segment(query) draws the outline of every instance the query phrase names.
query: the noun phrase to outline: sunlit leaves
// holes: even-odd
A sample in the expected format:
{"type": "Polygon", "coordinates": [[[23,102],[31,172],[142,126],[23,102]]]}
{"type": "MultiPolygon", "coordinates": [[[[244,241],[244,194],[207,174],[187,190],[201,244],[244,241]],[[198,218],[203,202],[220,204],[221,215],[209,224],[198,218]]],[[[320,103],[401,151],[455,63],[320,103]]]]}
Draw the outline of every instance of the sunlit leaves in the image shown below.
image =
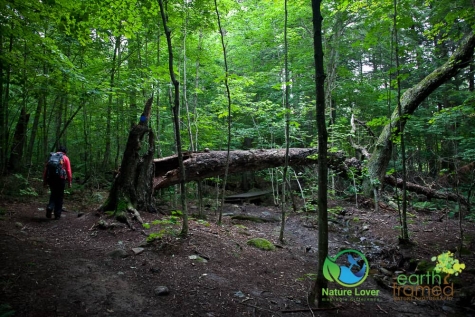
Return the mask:
{"type": "Polygon", "coordinates": [[[379,127],[384,126],[389,123],[390,119],[385,116],[383,117],[376,117],[366,123],[368,127],[379,127]]]}

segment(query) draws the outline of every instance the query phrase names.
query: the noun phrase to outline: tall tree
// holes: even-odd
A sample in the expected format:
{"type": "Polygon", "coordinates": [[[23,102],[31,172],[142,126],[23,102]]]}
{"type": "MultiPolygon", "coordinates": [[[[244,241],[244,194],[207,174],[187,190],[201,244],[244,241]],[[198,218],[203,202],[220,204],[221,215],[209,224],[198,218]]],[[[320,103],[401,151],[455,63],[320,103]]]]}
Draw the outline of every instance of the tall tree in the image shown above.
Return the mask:
{"type": "Polygon", "coordinates": [[[226,167],[223,181],[221,202],[219,214],[218,223],[221,224],[224,205],[226,186],[228,178],[229,166],[230,155],[231,141],[231,123],[232,117],[231,113],[232,105],[231,95],[229,83],[229,73],[226,47],[224,39],[225,34],[221,22],[220,14],[218,9],[217,0],[214,0],[215,8],[218,24],[218,28],[220,35],[222,51],[223,51],[224,71],[224,84],[226,89],[227,109],[227,148],[226,167]]]}
{"type": "Polygon", "coordinates": [[[111,64],[110,71],[109,90],[107,108],[105,139],[105,149],[103,162],[101,167],[105,170],[108,170],[110,166],[111,161],[112,141],[112,112],[114,92],[116,83],[115,80],[117,73],[117,59],[120,54],[122,37],[123,36],[119,35],[113,37],[114,42],[114,46],[112,54],[111,64]]]}
{"type": "Polygon", "coordinates": [[[13,138],[12,147],[10,153],[9,165],[9,169],[11,172],[18,173],[22,172],[23,161],[24,157],[24,152],[26,144],[27,128],[29,120],[30,114],[26,112],[26,107],[22,107],[18,121],[16,125],[15,132],[13,138]]]}
{"type": "Polygon", "coordinates": [[[180,196],[181,200],[183,221],[181,233],[182,236],[188,236],[188,221],[186,197],[186,180],[185,169],[183,163],[183,157],[181,140],[180,129],[180,90],[179,83],[175,75],[173,63],[174,63],[172,46],[171,31],[168,26],[167,22],[168,20],[168,16],[162,0],[158,0],[162,19],[162,22],[167,41],[167,45],[169,57],[168,61],[170,77],[174,90],[174,95],[172,108],[173,114],[175,134],[176,148],[180,170],[180,196]]]}
{"type": "Polygon", "coordinates": [[[285,146],[286,150],[285,157],[285,161],[283,171],[281,207],[281,226],[279,236],[279,240],[282,244],[284,241],[284,235],[285,223],[286,211],[285,213],[286,205],[286,185],[288,173],[288,160],[290,144],[290,104],[289,100],[290,94],[289,76],[288,53],[288,36],[287,32],[288,22],[288,17],[287,0],[284,0],[284,83],[283,87],[284,91],[284,96],[283,96],[285,112],[285,146]]]}
{"type": "MultiPolygon", "coordinates": [[[[403,183],[402,190],[402,209],[400,209],[401,232],[400,241],[405,243],[409,242],[409,236],[407,224],[407,197],[406,184],[407,176],[406,169],[405,136],[402,125],[402,121],[399,119],[400,141],[401,150],[402,172],[402,179],[403,183]]],[[[399,54],[398,27],[397,23],[398,15],[398,4],[397,0],[394,0],[394,11],[393,18],[394,38],[395,56],[396,64],[396,74],[397,96],[397,107],[399,118],[403,117],[402,116],[401,97],[401,83],[399,69],[399,54]]]]}
{"type": "Polygon", "coordinates": [[[327,191],[328,173],[327,158],[328,152],[327,148],[328,138],[326,127],[325,112],[325,93],[324,89],[325,77],[323,58],[322,33],[322,29],[321,0],[312,0],[314,43],[314,55],[315,69],[316,91],[316,118],[318,133],[318,215],[318,256],[317,277],[308,297],[309,302],[314,304],[316,299],[319,307],[324,306],[322,289],[327,287],[328,282],[323,274],[324,262],[328,255],[328,228],[327,191]]]}

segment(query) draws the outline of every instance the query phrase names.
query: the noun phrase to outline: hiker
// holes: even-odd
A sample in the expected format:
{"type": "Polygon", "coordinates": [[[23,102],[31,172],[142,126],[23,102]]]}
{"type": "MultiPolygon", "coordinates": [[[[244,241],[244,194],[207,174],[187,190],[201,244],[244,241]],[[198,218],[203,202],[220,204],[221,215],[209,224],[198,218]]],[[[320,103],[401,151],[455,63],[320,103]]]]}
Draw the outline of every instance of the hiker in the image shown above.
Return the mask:
{"type": "Polygon", "coordinates": [[[66,154],[68,150],[63,146],[59,146],[57,153],[51,153],[43,174],[43,183],[45,187],[49,185],[51,191],[48,205],[46,211],[46,217],[51,219],[54,210],[54,219],[59,220],[61,216],[65,186],[67,182],[70,189],[72,185],[72,172],[69,158],[66,154]]]}

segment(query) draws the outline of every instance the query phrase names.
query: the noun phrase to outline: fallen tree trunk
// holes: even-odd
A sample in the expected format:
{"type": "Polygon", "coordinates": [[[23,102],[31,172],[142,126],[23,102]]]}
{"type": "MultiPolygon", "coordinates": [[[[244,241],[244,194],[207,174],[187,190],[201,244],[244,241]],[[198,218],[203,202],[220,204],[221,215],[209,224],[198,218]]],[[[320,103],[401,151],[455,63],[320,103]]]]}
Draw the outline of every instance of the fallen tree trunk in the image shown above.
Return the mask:
{"type": "MultiPolygon", "coordinates": [[[[467,206],[468,204],[467,200],[462,196],[458,195],[454,193],[437,191],[428,187],[425,187],[414,183],[406,182],[406,190],[419,194],[424,195],[429,199],[433,198],[446,200],[458,202],[459,200],[463,205],[467,206]]],[[[384,181],[385,183],[395,187],[402,188],[403,186],[403,180],[400,178],[396,178],[392,176],[385,176],[384,181]]]]}
{"type": "MultiPolygon", "coordinates": [[[[233,174],[242,172],[283,166],[285,161],[285,149],[269,149],[265,150],[236,150],[230,152],[229,165],[229,174],[233,174]]],[[[225,174],[227,151],[211,151],[209,152],[202,152],[184,153],[183,157],[183,161],[185,169],[186,179],[189,182],[225,174]]],[[[153,185],[155,190],[173,185],[178,184],[180,180],[180,172],[178,166],[178,157],[175,155],[168,157],[154,160],[155,170],[155,175],[153,185]]],[[[317,149],[311,148],[294,148],[289,150],[289,165],[305,165],[316,164],[316,158],[311,157],[317,153],[317,149]]]]}
{"type": "MultiPolygon", "coordinates": [[[[258,150],[236,150],[230,152],[229,173],[234,174],[252,170],[258,170],[283,166],[285,162],[285,149],[262,149],[258,150]]],[[[227,151],[212,151],[208,152],[200,152],[184,153],[183,160],[187,182],[223,175],[225,171],[227,151]]],[[[154,160],[154,173],[153,186],[155,190],[180,183],[180,175],[177,155],[154,160]]],[[[349,178],[348,172],[351,167],[354,174],[360,174],[363,165],[362,162],[353,157],[348,159],[340,152],[328,153],[328,167],[344,178],[349,178]]],[[[317,159],[316,155],[318,150],[314,148],[291,148],[289,151],[289,166],[300,166],[317,164],[317,159]]],[[[448,200],[457,202],[458,201],[465,205],[467,204],[466,199],[453,193],[445,193],[412,183],[407,183],[407,190],[432,198],[448,200]]],[[[387,175],[382,181],[392,186],[402,187],[402,180],[387,175]]]]}

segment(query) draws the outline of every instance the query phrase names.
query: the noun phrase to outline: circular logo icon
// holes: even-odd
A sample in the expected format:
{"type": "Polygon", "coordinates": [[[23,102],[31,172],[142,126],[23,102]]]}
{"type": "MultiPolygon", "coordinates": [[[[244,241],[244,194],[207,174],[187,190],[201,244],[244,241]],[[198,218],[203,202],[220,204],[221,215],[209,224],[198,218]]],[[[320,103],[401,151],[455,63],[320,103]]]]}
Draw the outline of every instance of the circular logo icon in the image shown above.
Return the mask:
{"type": "Polygon", "coordinates": [[[344,250],[340,252],[334,257],[327,256],[324,262],[323,271],[325,278],[330,281],[335,282],[345,287],[355,287],[364,282],[369,273],[369,264],[364,254],[356,250],[348,249],[350,250],[344,250]]]}

